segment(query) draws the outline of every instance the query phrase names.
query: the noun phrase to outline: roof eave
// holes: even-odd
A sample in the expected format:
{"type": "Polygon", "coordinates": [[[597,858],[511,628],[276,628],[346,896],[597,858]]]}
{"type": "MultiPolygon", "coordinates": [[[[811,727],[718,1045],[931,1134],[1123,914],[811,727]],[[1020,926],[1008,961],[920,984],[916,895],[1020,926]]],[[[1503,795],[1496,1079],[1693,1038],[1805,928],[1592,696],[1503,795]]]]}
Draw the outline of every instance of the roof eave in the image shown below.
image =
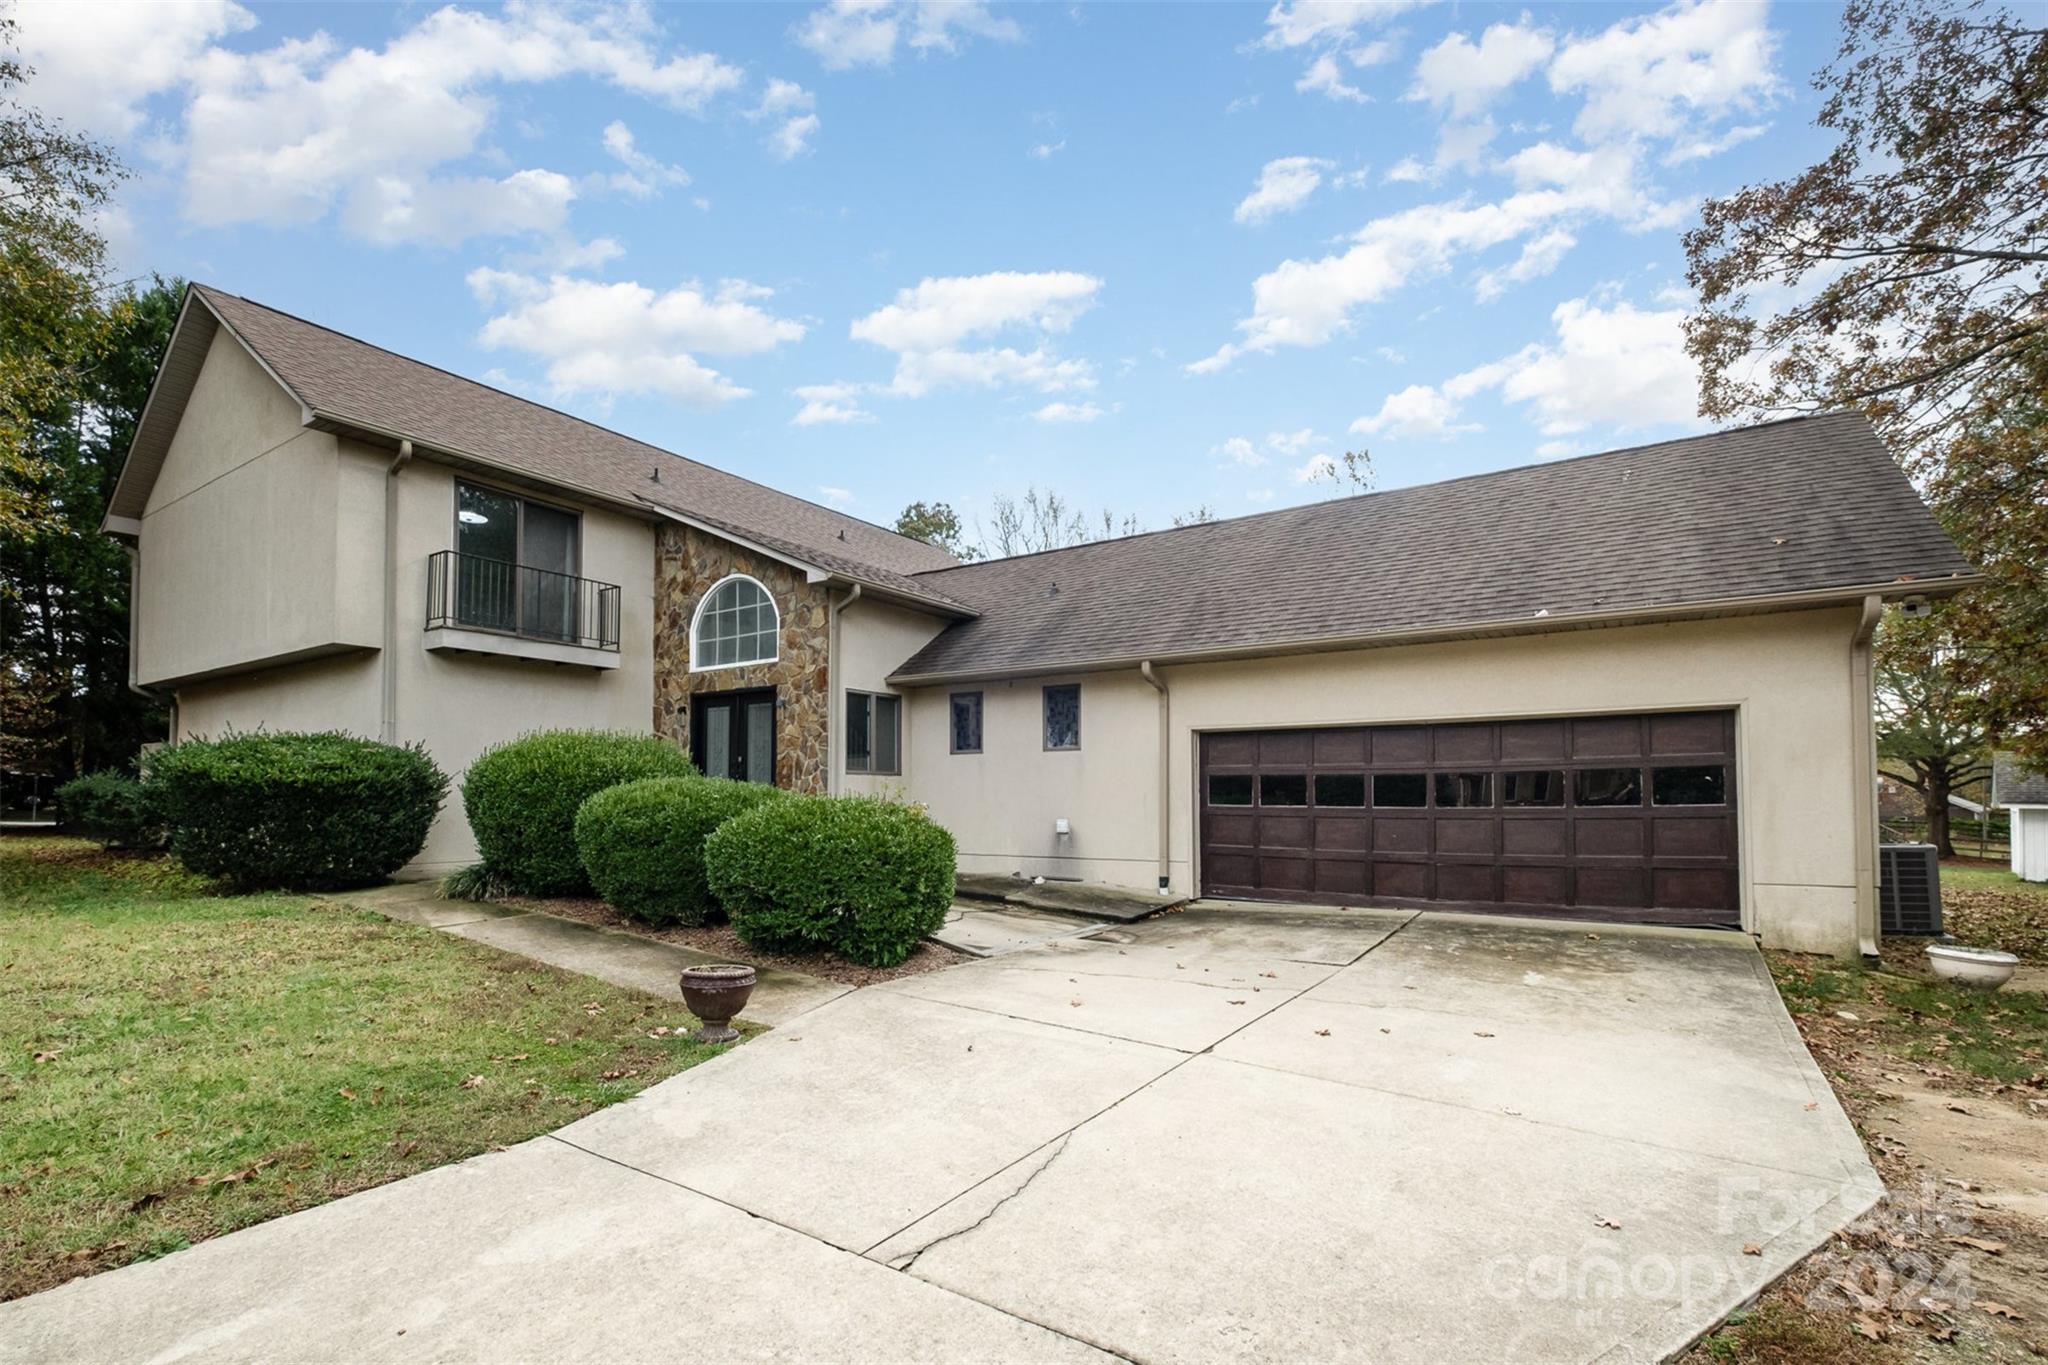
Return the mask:
{"type": "Polygon", "coordinates": [[[1792,593],[1719,598],[1622,611],[1599,610],[1337,636],[1309,637],[1187,651],[1162,651],[1040,665],[890,674],[890,685],[907,687],[1132,669],[1148,662],[1154,666],[1225,662],[1275,655],[1308,654],[1469,639],[1553,633],[1565,630],[1669,622],[1823,608],[1857,603],[1871,596],[1895,601],[1911,597],[1947,597],[1989,580],[1983,574],[1972,573],[1932,580],[1911,579],[1792,593]]]}

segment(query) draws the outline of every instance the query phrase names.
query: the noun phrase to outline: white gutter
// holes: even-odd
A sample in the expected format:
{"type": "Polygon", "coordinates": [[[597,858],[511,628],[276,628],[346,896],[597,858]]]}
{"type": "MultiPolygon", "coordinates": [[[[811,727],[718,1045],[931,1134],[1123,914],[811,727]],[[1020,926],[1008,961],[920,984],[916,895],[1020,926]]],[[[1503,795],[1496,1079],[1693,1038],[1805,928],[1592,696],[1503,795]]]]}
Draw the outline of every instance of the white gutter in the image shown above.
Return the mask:
{"type": "Polygon", "coordinates": [[[1155,673],[1151,660],[1143,660],[1139,666],[1140,676],[1158,692],[1158,769],[1157,773],[1158,845],[1158,891],[1163,894],[1169,892],[1171,879],[1170,745],[1171,741],[1170,693],[1166,683],[1155,673]]]}
{"type": "MultiPolygon", "coordinates": [[[[828,597],[828,658],[827,662],[828,710],[827,758],[828,794],[838,795],[843,785],[843,754],[837,740],[843,732],[843,692],[839,685],[841,672],[841,614],[863,596],[862,584],[853,583],[844,598],[835,603],[828,597]]],[[[902,745],[902,737],[899,733],[898,744],[902,745]]]]}
{"type": "Polygon", "coordinates": [[[398,578],[399,572],[397,523],[399,474],[415,453],[410,439],[400,439],[397,453],[387,466],[384,515],[385,587],[383,610],[384,644],[381,668],[381,738],[385,744],[398,744],[397,696],[398,610],[398,578]]]}
{"type": "Polygon", "coordinates": [[[1864,597],[1861,614],[1851,642],[1851,719],[1853,803],[1855,838],[1856,906],[1859,952],[1868,962],[1879,959],[1878,865],[1877,834],[1879,815],[1876,776],[1876,741],[1873,710],[1872,636],[1883,612],[1883,597],[1874,592],[1864,597]]]}

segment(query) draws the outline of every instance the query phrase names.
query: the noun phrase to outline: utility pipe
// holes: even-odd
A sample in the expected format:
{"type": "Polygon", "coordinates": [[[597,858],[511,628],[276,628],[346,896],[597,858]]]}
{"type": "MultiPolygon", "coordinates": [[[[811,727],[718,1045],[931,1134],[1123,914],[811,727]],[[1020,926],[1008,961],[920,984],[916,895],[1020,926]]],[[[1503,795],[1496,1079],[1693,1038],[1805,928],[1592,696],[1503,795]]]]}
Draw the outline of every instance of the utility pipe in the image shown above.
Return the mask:
{"type": "MultiPolygon", "coordinates": [[[[843,697],[839,682],[841,675],[841,614],[862,597],[863,585],[856,583],[851,585],[845,597],[834,603],[828,598],[828,658],[827,662],[828,700],[827,773],[829,794],[838,795],[843,785],[842,765],[843,761],[839,738],[843,731],[843,697]]],[[[898,744],[904,744],[904,736],[899,733],[898,744]]]]}
{"type": "Polygon", "coordinates": [[[411,439],[400,439],[396,454],[387,466],[384,517],[385,564],[384,601],[384,644],[381,671],[381,739],[388,744],[398,744],[397,692],[398,644],[398,547],[397,524],[399,474],[415,453],[411,439]]]}
{"type": "Polygon", "coordinates": [[[1856,892],[1859,952],[1868,961],[1879,959],[1878,866],[1877,830],[1876,743],[1873,709],[1872,635],[1883,613],[1883,597],[1874,593],[1865,596],[1851,647],[1852,687],[1852,759],[1855,823],[1856,892]]]}
{"type": "Polygon", "coordinates": [[[1158,757],[1157,790],[1158,826],[1157,834],[1158,890],[1163,894],[1169,891],[1171,879],[1171,823],[1170,778],[1171,736],[1170,693],[1166,683],[1155,673],[1151,659],[1139,663],[1140,676],[1158,692],[1158,757]]]}

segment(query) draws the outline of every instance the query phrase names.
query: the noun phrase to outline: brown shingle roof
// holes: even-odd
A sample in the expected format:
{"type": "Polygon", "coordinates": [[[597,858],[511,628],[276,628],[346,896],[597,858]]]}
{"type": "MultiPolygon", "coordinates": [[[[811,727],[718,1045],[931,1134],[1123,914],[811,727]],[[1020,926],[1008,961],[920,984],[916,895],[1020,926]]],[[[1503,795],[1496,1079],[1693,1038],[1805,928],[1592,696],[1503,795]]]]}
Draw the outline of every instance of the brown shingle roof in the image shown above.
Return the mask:
{"type": "Polygon", "coordinates": [[[1826,414],[938,571],[918,577],[984,613],[949,627],[896,672],[898,680],[1060,671],[1237,651],[1250,652],[1461,628],[1542,629],[1545,619],[1638,615],[1758,597],[1786,597],[1901,586],[1910,577],[1926,592],[1950,591],[1970,569],[1864,419],[1854,414],[1826,414]]]}
{"type": "Polygon", "coordinates": [[[651,503],[842,575],[944,603],[943,587],[912,582],[909,575],[954,564],[953,556],[935,547],[790,495],[216,289],[196,284],[193,289],[310,409],[339,423],[410,438],[420,447],[474,455],[528,476],[621,501],[651,503]],[[662,471],[658,484],[648,477],[656,466],[662,471]]]}

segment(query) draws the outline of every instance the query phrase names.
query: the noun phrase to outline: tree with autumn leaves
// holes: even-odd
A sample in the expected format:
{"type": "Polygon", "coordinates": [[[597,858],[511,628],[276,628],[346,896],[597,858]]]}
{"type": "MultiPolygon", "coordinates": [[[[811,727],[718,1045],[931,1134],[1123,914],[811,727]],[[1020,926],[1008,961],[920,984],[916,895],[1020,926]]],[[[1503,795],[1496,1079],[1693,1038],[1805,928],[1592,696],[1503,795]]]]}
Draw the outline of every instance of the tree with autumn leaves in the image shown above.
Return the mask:
{"type": "Polygon", "coordinates": [[[1796,175],[1709,201],[1684,245],[1702,309],[1687,322],[1687,348],[1702,367],[1702,413],[1713,418],[1762,417],[1850,406],[1868,413],[1966,555],[1989,579],[1920,622],[1887,622],[1878,639],[1881,751],[1924,796],[1932,831],[1944,831],[1948,790],[1976,774],[1992,742],[2048,762],[2048,25],[1996,5],[1899,0],[1851,0],[1837,56],[1814,80],[1826,97],[1816,121],[1839,139],[1829,156],[1796,175]]]}

